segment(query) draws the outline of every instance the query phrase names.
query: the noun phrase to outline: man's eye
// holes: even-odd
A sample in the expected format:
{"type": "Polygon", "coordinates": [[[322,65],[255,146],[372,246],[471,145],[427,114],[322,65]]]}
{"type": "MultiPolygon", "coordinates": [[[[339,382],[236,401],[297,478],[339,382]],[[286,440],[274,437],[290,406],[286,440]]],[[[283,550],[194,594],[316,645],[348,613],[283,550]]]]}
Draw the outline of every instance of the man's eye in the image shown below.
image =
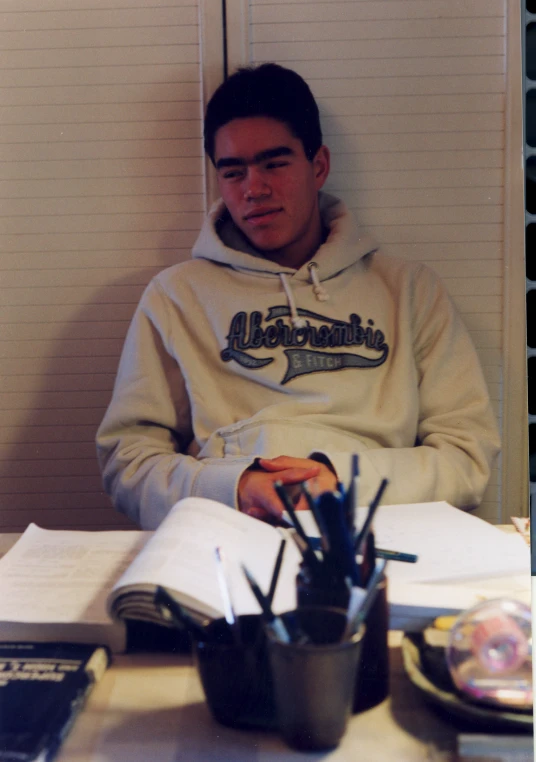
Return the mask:
{"type": "Polygon", "coordinates": [[[230,180],[239,178],[243,176],[244,174],[243,170],[235,169],[233,170],[227,170],[222,173],[223,178],[225,179],[229,179],[230,180]]]}
{"type": "Polygon", "coordinates": [[[289,162],[287,161],[272,161],[268,163],[267,162],[266,168],[269,169],[275,169],[283,167],[288,166],[289,162]]]}

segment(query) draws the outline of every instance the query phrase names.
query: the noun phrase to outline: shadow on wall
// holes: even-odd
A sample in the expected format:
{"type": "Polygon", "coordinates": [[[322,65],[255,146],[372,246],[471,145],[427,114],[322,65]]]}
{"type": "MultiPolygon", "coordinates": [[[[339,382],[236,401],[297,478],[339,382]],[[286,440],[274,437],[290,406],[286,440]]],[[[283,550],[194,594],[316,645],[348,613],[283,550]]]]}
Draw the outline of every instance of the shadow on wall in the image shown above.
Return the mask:
{"type": "Polygon", "coordinates": [[[0,474],[4,488],[0,506],[0,532],[22,532],[31,521],[45,528],[90,529],[136,528],[133,523],[115,511],[103,489],[96,455],[95,434],[111,397],[118,362],[124,339],[132,314],[146,284],[159,268],[135,270],[128,276],[96,290],[91,304],[76,311],[57,339],[52,342],[48,357],[35,359],[39,366],[39,386],[20,415],[18,426],[18,440],[0,463],[0,474]]]}
{"type": "MultiPolygon", "coordinates": [[[[94,196],[95,183],[101,182],[106,201],[110,172],[126,181],[121,191],[129,201],[124,231],[113,229],[115,222],[106,220],[102,234],[96,232],[91,247],[103,270],[78,271],[80,280],[68,292],[68,288],[57,289],[68,296],[56,304],[46,295],[51,310],[61,311],[56,335],[50,333],[54,328],[52,321],[40,335],[31,337],[45,347],[43,355],[23,359],[19,366],[28,368],[21,390],[15,390],[10,429],[17,432],[3,449],[6,455],[0,462],[0,532],[22,532],[31,521],[47,528],[109,529],[135,526],[115,511],[103,490],[96,455],[95,434],[110,399],[122,344],[132,315],[143,290],[153,274],[177,260],[180,250],[186,255],[192,232],[180,230],[191,209],[202,204],[199,169],[194,187],[193,169],[200,162],[199,101],[178,100],[174,92],[178,75],[172,71],[169,83],[163,83],[160,113],[155,113],[154,93],[147,87],[147,117],[141,134],[132,118],[133,134],[139,137],[129,141],[128,158],[88,160],[87,173],[91,188],[80,179],[79,197],[94,196]],[[104,260],[105,249],[114,250],[123,231],[127,234],[130,249],[120,250],[117,264],[104,260]],[[184,198],[184,209],[176,210],[176,193],[184,198]],[[107,282],[114,274],[104,268],[116,268],[123,276],[107,282]],[[176,148],[171,145],[180,127],[180,142],[176,148]],[[136,230],[146,224],[146,232],[136,230]]],[[[87,256],[87,232],[77,231],[82,248],[87,256]]],[[[96,218],[89,212],[86,224],[93,225],[96,218]]],[[[33,322],[37,332],[40,315],[33,322]]],[[[57,199],[58,211],[63,200],[57,199]]]]}

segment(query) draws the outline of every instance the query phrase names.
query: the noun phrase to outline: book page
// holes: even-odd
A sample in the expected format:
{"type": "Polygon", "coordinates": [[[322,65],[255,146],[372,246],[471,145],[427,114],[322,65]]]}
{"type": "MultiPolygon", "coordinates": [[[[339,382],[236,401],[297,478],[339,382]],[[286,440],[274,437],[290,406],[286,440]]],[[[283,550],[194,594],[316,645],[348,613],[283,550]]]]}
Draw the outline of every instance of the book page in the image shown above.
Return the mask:
{"type": "MultiPolygon", "coordinates": [[[[529,575],[530,569],[530,551],[520,536],[508,534],[479,518],[454,507],[445,502],[432,502],[415,504],[380,506],[374,518],[373,527],[377,547],[418,555],[418,562],[414,564],[390,561],[387,568],[388,577],[407,582],[448,582],[523,574],[529,575]]],[[[298,514],[306,532],[318,537],[318,529],[312,515],[307,510],[298,514]]],[[[369,509],[365,507],[359,507],[356,526],[361,526],[369,509]]]]}
{"type": "MultiPolygon", "coordinates": [[[[204,609],[212,610],[215,615],[223,616],[223,605],[216,572],[215,548],[220,547],[223,552],[235,610],[240,615],[260,612],[260,608],[249,587],[240,566],[242,562],[254,576],[263,592],[268,591],[275,561],[282,537],[277,529],[212,500],[192,497],[179,501],[164,520],[145,547],[114,587],[114,594],[131,585],[161,585],[183,595],[202,601],[204,609]]],[[[296,591],[295,579],[301,557],[294,543],[289,540],[286,545],[284,557],[273,605],[276,612],[295,609],[296,591]]]]}
{"type": "Polygon", "coordinates": [[[0,561],[0,622],[65,623],[110,624],[110,619],[106,609],[106,599],[112,587],[146,542],[151,533],[136,531],[117,531],[91,532],[42,529],[31,523],[19,540],[0,561]]]}

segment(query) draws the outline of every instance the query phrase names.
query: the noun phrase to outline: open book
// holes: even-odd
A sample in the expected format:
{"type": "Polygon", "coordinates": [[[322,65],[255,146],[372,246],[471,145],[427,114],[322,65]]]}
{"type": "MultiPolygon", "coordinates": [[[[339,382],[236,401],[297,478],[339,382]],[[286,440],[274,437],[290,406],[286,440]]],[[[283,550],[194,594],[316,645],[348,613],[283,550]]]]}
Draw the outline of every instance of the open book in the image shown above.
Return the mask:
{"type": "MultiPolygon", "coordinates": [[[[165,624],[152,600],[158,584],[168,588],[177,600],[197,616],[213,618],[224,615],[213,549],[222,548],[237,615],[260,612],[239,565],[244,563],[267,592],[281,539],[281,531],[213,501],[200,498],[186,498],[175,505],[156,532],[124,531],[96,532],[45,530],[32,524],[0,562],[0,641],[61,639],[73,642],[102,642],[119,652],[125,645],[125,620],[141,620],[165,624]]],[[[389,579],[388,590],[392,628],[414,630],[422,628],[441,613],[455,613],[487,597],[512,594],[525,600],[529,595],[530,552],[519,535],[507,535],[483,521],[442,503],[381,506],[373,523],[378,547],[420,554],[417,565],[390,562],[387,571],[389,579]]],[[[272,609],[277,613],[296,607],[295,580],[301,557],[295,544],[288,541],[272,609]]],[[[316,530],[312,517],[306,512],[299,514],[313,535],[316,530]]]]}

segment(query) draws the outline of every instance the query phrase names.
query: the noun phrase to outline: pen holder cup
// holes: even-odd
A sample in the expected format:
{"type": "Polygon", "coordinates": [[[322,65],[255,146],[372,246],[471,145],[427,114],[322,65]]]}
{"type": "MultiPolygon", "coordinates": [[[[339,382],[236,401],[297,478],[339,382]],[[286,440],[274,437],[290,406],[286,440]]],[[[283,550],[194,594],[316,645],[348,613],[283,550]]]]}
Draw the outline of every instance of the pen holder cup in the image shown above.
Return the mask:
{"type": "Polygon", "coordinates": [[[265,634],[260,616],[249,615],[239,617],[241,644],[235,643],[231,629],[224,619],[216,620],[206,627],[207,635],[205,640],[194,639],[193,646],[194,661],[200,678],[209,708],[214,718],[223,725],[242,728],[275,728],[275,710],[270,668],[265,634]]]}
{"type": "Polygon", "coordinates": [[[387,595],[387,580],[385,576],[378,586],[377,595],[365,620],[366,630],[363,640],[361,658],[357,673],[354,694],[353,712],[357,713],[372,708],[384,700],[389,694],[389,656],[388,641],[389,615],[387,595]]]}
{"type": "Polygon", "coordinates": [[[302,607],[281,616],[289,632],[301,631],[307,635],[310,642],[284,642],[278,639],[270,632],[268,636],[268,646],[273,679],[277,719],[280,732],[289,746],[303,750],[315,750],[328,749],[337,746],[344,734],[351,713],[354,689],[364,631],[364,627],[348,640],[340,641],[346,626],[346,612],[340,609],[319,607],[302,607]]]}
{"type": "MultiPolygon", "coordinates": [[[[360,663],[356,679],[353,708],[354,713],[364,711],[377,705],[389,695],[389,661],[388,640],[389,618],[387,594],[387,580],[385,576],[378,586],[376,597],[366,619],[366,632],[363,639],[360,663]]],[[[310,586],[298,576],[297,586],[298,596],[298,607],[315,607],[334,606],[346,610],[349,600],[348,588],[338,587],[319,588],[310,586]]]]}
{"type": "Polygon", "coordinates": [[[298,609],[317,606],[330,608],[347,609],[350,597],[347,585],[319,587],[314,586],[304,580],[300,573],[297,578],[297,603],[298,609]]]}

